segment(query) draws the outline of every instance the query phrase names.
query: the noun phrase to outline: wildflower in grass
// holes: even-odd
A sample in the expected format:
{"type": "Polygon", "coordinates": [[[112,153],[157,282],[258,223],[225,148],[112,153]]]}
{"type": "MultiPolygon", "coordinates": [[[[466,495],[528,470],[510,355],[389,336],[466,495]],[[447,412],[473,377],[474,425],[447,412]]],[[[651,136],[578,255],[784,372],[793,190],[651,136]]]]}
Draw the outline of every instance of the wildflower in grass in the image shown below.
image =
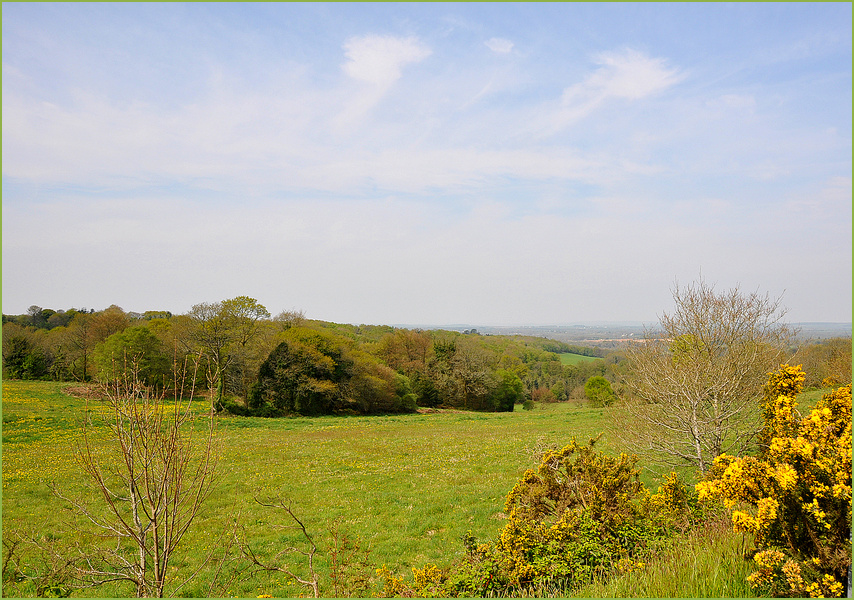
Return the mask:
{"type": "Polygon", "coordinates": [[[622,558],[615,564],[615,571],[620,574],[626,574],[641,571],[645,568],[645,563],[628,558],[622,558]]]}

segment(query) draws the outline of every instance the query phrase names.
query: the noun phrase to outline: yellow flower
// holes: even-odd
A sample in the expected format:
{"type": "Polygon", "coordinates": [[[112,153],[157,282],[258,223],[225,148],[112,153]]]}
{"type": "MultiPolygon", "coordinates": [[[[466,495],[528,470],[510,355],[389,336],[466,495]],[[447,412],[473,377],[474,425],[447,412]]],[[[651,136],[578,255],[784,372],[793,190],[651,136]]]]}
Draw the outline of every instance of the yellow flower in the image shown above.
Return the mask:
{"type": "Polygon", "coordinates": [[[758,502],[757,506],[758,510],[756,519],[759,524],[767,524],[773,521],[777,516],[777,511],[779,504],[777,501],[772,498],[764,498],[758,502]]]}
{"type": "Polygon", "coordinates": [[[756,519],[751,516],[747,513],[742,511],[735,511],[732,513],[733,531],[736,533],[743,532],[756,533],[759,528],[759,524],[756,519]]]}
{"type": "Polygon", "coordinates": [[[754,557],[754,562],[761,568],[772,569],[781,563],[785,559],[785,555],[780,550],[765,550],[757,553],[754,557]]]}
{"type": "Polygon", "coordinates": [[[801,569],[799,563],[789,559],[783,567],[783,572],[785,576],[791,592],[795,593],[799,592],[803,589],[804,581],[801,575],[801,569]]]}
{"type": "Polygon", "coordinates": [[[797,471],[789,464],[785,463],[778,466],[774,474],[776,481],[783,490],[789,490],[794,488],[798,480],[797,471]]]}

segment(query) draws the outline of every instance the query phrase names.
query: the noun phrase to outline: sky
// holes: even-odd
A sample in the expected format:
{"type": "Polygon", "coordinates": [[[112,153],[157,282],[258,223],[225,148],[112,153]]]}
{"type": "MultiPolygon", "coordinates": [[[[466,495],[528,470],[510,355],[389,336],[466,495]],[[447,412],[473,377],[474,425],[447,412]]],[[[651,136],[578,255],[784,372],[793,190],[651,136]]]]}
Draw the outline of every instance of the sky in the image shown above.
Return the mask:
{"type": "Polygon", "coordinates": [[[672,289],[703,279],[721,292],[735,287],[781,299],[790,322],[852,321],[852,4],[787,3],[376,3],[4,3],[2,7],[2,311],[20,315],[31,307],[184,311],[199,303],[250,295],[273,313],[300,309],[310,318],[354,324],[535,325],[612,321],[653,321],[673,308],[672,289]]]}

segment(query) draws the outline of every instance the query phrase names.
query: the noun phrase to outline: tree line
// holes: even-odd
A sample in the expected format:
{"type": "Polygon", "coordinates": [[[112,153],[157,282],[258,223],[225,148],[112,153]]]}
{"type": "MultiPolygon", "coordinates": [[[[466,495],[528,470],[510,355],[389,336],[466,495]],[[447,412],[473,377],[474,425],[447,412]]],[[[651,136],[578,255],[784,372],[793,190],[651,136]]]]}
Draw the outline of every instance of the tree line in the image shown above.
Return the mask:
{"type": "Polygon", "coordinates": [[[406,329],[384,326],[339,324],[307,319],[301,311],[286,311],[274,316],[254,298],[241,296],[217,302],[196,304],[186,314],[174,315],[168,311],[127,312],[115,304],[103,310],[82,309],[54,310],[33,305],[25,315],[3,315],[3,375],[8,378],[111,382],[132,367],[145,384],[163,390],[167,385],[174,365],[194,356],[200,359],[196,384],[211,389],[214,407],[243,415],[325,414],[411,412],[420,407],[448,407],[487,411],[512,411],[515,404],[584,398],[584,386],[591,377],[619,379],[619,355],[577,365],[562,365],[558,353],[569,352],[591,356],[603,355],[601,350],[541,338],[522,336],[483,336],[476,332],[406,329]]]}

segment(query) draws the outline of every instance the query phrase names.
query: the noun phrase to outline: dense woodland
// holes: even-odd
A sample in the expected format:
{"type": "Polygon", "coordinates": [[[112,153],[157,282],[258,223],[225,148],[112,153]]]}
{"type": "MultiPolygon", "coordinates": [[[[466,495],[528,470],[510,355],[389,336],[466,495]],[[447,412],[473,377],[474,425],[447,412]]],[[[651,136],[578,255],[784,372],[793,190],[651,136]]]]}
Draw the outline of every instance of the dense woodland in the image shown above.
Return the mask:
{"type": "Polygon", "coordinates": [[[254,299],[243,296],[221,302],[196,304],[187,314],[174,315],[166,311],[127,312],[115,305],[100,311],[81,309],[56,310],[32,306],[26,315],[3,315],[3,373],[6,378],[67,380],[109,382],[127,371],[130,363],[146,384],[163,389],[175,362],[197,365],[197,384],[210,389],[218,407],[237,414],[275,416],[290,414],[365,414],[415,411],[419,407],[451,407],[471,410],[512,411],[515,404],[585,398],[584,386],[592,376],[618,382],[621,354],[537,337],[480,335],[474,330],[464,332],[408,329],[370,325],[347,325],[307,319],[301,312],[284,312],[274,317],[254,299]],[[562,365],[559,355],[567,353],[600,358],[562,365]]]}

